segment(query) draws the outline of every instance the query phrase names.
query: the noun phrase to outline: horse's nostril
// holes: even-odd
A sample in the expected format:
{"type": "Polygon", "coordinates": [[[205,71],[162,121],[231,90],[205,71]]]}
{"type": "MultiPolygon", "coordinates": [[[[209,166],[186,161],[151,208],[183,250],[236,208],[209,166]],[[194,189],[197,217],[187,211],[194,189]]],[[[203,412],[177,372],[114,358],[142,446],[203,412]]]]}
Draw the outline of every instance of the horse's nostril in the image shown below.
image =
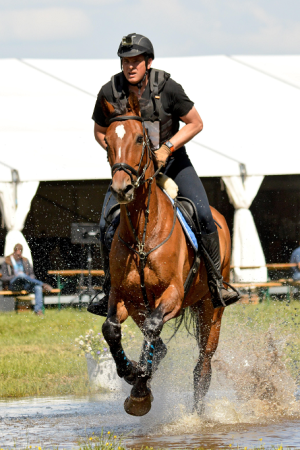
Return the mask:
{"type": "Polygon", "coordinates": [[[131,184],[129,186],[128,184],[124,190],[124,194],[126,195],[133,187],[131,184]]]}

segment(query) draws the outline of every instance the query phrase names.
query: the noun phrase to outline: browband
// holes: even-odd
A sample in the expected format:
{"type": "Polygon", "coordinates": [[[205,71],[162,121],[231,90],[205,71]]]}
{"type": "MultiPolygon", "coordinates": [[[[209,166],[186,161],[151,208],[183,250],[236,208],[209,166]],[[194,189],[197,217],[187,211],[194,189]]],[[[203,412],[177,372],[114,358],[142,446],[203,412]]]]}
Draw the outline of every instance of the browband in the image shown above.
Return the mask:
{"type": "Polygon", "coordinates": [[[118,117],[111,118],[108,123],[109,125],[114,122],[118,121],[133,120],[137,120],[141,122],[144,122],[143,118],[139,116],[116,116],[118,117]]]}

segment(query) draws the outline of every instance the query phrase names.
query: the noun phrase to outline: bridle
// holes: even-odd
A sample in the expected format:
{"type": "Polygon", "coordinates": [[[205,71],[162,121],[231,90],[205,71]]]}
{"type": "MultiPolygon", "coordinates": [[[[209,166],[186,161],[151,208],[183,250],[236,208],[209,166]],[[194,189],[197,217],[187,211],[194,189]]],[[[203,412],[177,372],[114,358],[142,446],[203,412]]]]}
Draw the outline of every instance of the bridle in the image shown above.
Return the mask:
{"type": "Polygon", "coordinates": [[[131,120],[135,120],[141,122],[143,127],[143,144],[141,157],[139,163],[138,170],[136,170],[131,166],[126,163],[117,163],[113,165],[111,169],[112,173],[112,178],[116,172],[122,170],[129,175],[134,189],[136,189],[147,182],[152,182],[154,178],[159,174],[160,168],[157,169],[153,176],[148,178],[149,179],[144,179],[147,170],[154,155],[154,154],[151,148],[149,139],[145,129],[144,120],[139,116],[118,116],[109,120],[109,125],[114,122],[131,120]],[[145,154],[145,149],[147,152],[147,161],[141,173],[140,172],[143,159],[145,154]],[[135,176],[136,180],[132,177],[135,176]]]}
{"type": "Polygon", "coordinates": [[[118,116],[109,120],[109,126],[112,122],[131,120],[137,120],[142,123],[143,129],[143,145],[141,157],[138,168],[138,170],[136,170],[131,166],[126,163],[117,163],[112,166],[112,178],[116,172],[122,170],[129,175],[134,189],[136,189],[146,183],[148,183],[148,195],[147,206],[145,212],[145,223],[141,242],[133,226],[130,213],[126,204],[125,206],[126,212],[131,229],[137,245],[137,250],[131,245],[124,241],[118,232],[118,238],[127,248],[135,253],[139,257],[140,261],[139,269],[141,281],[141,287],[144,301],[148,314],[152,313],[147,295],[145,285],[144,271],[149,254],[156,250],[169,240],[173,232],[175,226],[177,214],[176,213],[176,201],[172,204],[173,208],[173,221],[172,228],[168,236],[159,244],[148,252],[145,252],[144,248],[145,246],[146,232],[150,210],[150,202],[152,182],[158,174],[161,168],[158,168],[152,176],[146,179],[144,178],[146,171],[154,157],[154,153],[151,148],[149,139],[146,132],[143,119],[139,116],[118,116]],[[147,161],[140,174],[141,167],[145,152],[146,149],[147,153],[147,161]],[[133,175],[137,179],[134,181],[133,175]]]}

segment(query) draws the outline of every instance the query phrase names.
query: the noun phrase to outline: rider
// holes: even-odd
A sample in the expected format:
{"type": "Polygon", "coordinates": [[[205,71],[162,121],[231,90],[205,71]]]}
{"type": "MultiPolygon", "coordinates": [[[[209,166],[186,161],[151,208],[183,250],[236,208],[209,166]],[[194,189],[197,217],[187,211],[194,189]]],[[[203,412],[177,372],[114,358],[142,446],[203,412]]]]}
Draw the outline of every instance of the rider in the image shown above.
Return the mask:
{"type": "MultiPolygon", "coordinates": [[[[126,104],[130,92],[134,92],[139,99],[141,111],[152,145],[155,149],[156,158],[158,165],[162,166],[162,172],[173,179],[178,186],[180,195],[193,201],[196,207],[201,228],[201,246],[205,248],[210,258],[203,254],[208,276],[208,282],[214,307],[225,306],[238,300],[237,292],[227,291],[224,287],[220,270],[221,266],[219,240],[217,229],[212,216],[205,190],[186,152],[184,145],[202,130],[203,126],[202,120],[193,103],[188,97],[181,86],[172,79],[169,74],[163,71],[151,68],[154,57],[154,49],[149,39],[139,34],[132,33],[122,38],[117,54],[121,59],[122,71],[112,77],[110,81],[101,88],[95,106],[92,118],[95,123],[94,132],[96,141],[106,150],[105,136],[107,128],[106,118],[102,109],[101,100],[103,95],[109,103],[126,104]],[[179,131],[179,121],[185,122],[184,126],[179,131]]],[[[106,275],[106,282],[104,286],[105,296],[96,307],[89,310],[100,315],[106,315],[109,290],[110,286],[109,277],[109,252],[104,243],[105,232],[107,227],[105,216],[117,203],[109,189],[105,198],[100,223],[101,247],[106,275]]]]}

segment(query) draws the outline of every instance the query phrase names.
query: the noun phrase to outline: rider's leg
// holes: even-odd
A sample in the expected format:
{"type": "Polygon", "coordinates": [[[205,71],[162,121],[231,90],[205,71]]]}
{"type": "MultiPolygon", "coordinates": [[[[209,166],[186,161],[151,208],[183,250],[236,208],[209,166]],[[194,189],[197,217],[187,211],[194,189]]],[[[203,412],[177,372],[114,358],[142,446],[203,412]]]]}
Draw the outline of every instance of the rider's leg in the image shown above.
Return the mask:
{"type": "Polygon", "coordinates": [[[102,297],[99,301],[92,303],[88,306],[88,311],[94,314],[99,315],[106,317],[107,313],[107,308],[110,289],[110,282],[109,259],[109,255],[110,251],[107,247],[105,241],[107,229],[109,225],[107,222],[107,217],[112,209],[118,205],[118,202],[112,194],[109,186],[105,197],[101,214],[100,223],[100,246],[101,256],[103,268],[105,274],[103,286],[104,297],[102,297]]]}
{"type": "Polygon", "coordinates": [[[195,170],[188,156],[184,147],[175,152],[170,159],[164,171],[164,173],[175,181],[179,189],[179,195],[186,197],[193,201],[196,207],[201,228],[201,241],[198,245],[204,247],[203,256],[207,271],[209,288],[212,295],[212,300],[214,307],[226,306],[238,300],[238,294],[235,292],[227,291],[224,287],[221,272],[220,250],[218,232],[210,209],[208,199],[204,187],[195,170]]]}

